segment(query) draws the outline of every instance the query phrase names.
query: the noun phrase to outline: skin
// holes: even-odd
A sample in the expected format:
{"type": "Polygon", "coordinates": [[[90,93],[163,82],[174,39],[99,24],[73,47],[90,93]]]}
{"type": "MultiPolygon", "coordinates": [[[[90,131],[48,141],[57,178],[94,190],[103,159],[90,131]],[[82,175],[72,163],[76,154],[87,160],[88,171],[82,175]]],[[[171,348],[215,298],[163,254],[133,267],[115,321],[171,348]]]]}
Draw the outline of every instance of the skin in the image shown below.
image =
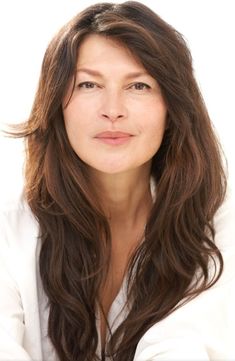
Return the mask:
{"type": "MultiPolygon", "coordinates": [[[[148,74],[144,68],[133,56],[129,50],[113,40],[97,35],[89,35],[79,48],[75,86],[74,92],[72,81],[63,103],[63,111],[65,126],[70,143],[77,155],[87,164],[92,182],[96,188],[99,199],[110,224],[112,239],[112,247],[109,272],[100,293],[100,297],[104,313],[108,315],[111,305],[121,286],[131,254],[142,239],[143,232],[152,203],[152,198],[150,190],[150,171],[152,158],[159,149],[164,135],[167,110],[157,81],[148,74]],[[108,144],[97,138],[97,134],[106,131],[119,131],[131,134],[128,140],[120,144],[108,144]]],[[[106,322],[101,312],[100,328],[102,349],[105,347],[106,329],[106,322]]]]}

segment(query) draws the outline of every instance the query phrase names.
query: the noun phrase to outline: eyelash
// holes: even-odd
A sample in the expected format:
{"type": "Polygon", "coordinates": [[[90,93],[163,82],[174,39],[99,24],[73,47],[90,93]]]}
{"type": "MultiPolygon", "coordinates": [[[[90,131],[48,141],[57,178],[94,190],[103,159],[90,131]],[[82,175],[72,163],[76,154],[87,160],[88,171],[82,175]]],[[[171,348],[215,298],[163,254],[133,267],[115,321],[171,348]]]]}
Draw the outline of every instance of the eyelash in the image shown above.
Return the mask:
{"type": "MultiPolygon", "coordinates": [[[[81,89],[83,88],[88,89],[94,89],[94,86],[98,86],[99,87],[96,83],[90,82],[86,81],[88,82],[83,82],[78,84],[78,88],[81,89]],[[90,85],[87,87],[85,86],[90,85]]],[[[135,83],[131,85],[128,89],[134,86],[141,85],[145,89],[149,89],[151,88],[148,84],[141,82],[137,82],[139,83],[135,83]]],[[[135,88],[135,90],[143,90],[143,89],[139,89],[135,88]]]]}
{"type": "MultiPolygon", "coordinates": [[[[91,82],[83,82],[79,84],[78,85],[79,88],[83,88],[85,84],[86,85],[97,85],[95,83],[91,82]]],[[[93,87],[85,87],[85,89],[93,89],[93,87]]]]}

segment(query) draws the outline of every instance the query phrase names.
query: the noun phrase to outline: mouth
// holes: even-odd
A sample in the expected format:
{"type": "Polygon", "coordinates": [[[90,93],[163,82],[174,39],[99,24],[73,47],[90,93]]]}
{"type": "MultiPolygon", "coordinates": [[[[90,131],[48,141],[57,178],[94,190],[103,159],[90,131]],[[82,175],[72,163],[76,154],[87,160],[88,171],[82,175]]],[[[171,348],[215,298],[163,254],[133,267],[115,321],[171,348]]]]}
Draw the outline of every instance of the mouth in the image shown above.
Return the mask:
{"type": "Polygon", "coordinates": [[[95,137],[97,140],[102,142],[106,144],[115,145],[120,145],[128,142],[133,136],[132,134],[118,131],[106,131],[96,135],[95,137]]]}

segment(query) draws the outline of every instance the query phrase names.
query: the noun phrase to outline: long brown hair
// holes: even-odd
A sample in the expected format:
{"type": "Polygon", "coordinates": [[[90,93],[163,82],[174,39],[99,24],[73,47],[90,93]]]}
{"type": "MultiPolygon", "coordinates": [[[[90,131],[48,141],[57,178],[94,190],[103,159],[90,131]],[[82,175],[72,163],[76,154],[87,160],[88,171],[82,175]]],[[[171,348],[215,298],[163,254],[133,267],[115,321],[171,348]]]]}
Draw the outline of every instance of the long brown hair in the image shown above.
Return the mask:
{"type": "Polygon", "coordinates": [[[166,129],[161,147],[153,159],[151,173],[156,185],[156,198],[145,229],[145,240],[138,248],[129,263],[128,296],[130,311],[127,317],[112,335],[107,349],[115,361],[133,360],[136,347],[140,339],[149,327],[163,319],[179,306],[208,288],[218,280],[223,268],[222,257],[214,242],[213,216],[224,199],[226,180],[222,164],[220,147],[193,74],[191,54],[182,35],[144,5],[130,0],[121,4],[102,3],[91,6],[79,14],[60,30],[49,45],[44,57],[38,89],[29,119],[17,132],[18,136],[25,136],[27,144],[25,196],[39,224],[41,245],[40,262],[40,273],[49,304],[48,334],[61,361],[89,361],[97,359],[96,353],[98,338],[96,327],[96,308],[100,287],[106,275],[111,245],[111,234],[108,221],[100,209],[87,173],[86,165],[75,153],[69,143],[65,129],[62,110],[62,101],[70,82],[74,77],[79,46],[88,34],[97,34],[115,39],[127,47],[159,84],[168,109],[166,129]],[[209,264],[217,264],[212,279],[209,272],[209,264]]]}

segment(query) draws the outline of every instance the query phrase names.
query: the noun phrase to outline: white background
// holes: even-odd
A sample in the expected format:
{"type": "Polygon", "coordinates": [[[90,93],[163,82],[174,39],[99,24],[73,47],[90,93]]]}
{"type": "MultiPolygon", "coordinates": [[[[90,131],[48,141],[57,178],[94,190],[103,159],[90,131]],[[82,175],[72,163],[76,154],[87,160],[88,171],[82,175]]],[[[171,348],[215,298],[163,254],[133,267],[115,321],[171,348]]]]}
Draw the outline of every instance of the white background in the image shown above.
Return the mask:
{"type": "MultiPolygon", "coordinates": [[[[235,93],[234,89],[235,85],[235,0],[142,0],[141,2],[149,6],[184,35],[191,50],[194,61],[195,74],[209,111],[211,117],[225,151],[228,161],[231,187],[235,187],[235,147],[234,130],[235,118],[234,113],[235,93]]],[[[42,59],[47,45],[52,37],[62,25],[78,12],[87,6],[95,1],[64,0],[1,0],[0,5],[0,125],[1,129],[5,123],[18,123],[26,119],[30,111],[39,75],[42,59]]],[[[22,141],[10,140],[0,138],[0,202],[4,197],[13,196],[18,192],[22,185],[21,169],[22,165],[22,141]]]]}

